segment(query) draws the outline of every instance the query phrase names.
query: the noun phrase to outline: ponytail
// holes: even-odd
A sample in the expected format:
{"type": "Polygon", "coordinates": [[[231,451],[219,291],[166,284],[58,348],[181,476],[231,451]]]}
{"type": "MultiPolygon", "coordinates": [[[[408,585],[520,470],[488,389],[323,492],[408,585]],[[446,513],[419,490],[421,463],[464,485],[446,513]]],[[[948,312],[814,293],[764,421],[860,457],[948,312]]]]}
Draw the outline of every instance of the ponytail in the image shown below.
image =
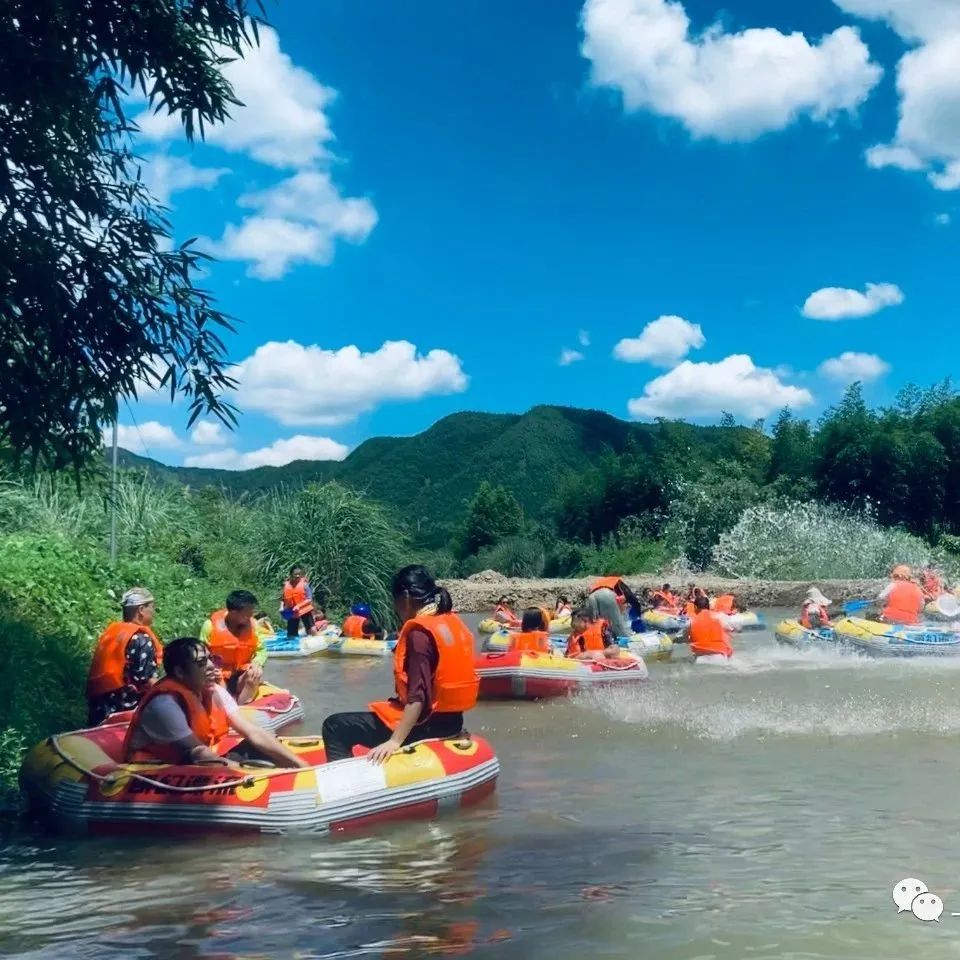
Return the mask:
{"type": "Polygon", "coordinates": [[[403,568],[395,574],[392,583],[392,594],[395,599],[405,595],[422,607],[430,603],[436,603],[438,613],[442,614],[451,612],[453,608],[452,599],[447,589],[436,584],[429,572],[423,565],[415,564],[403,568]]]}

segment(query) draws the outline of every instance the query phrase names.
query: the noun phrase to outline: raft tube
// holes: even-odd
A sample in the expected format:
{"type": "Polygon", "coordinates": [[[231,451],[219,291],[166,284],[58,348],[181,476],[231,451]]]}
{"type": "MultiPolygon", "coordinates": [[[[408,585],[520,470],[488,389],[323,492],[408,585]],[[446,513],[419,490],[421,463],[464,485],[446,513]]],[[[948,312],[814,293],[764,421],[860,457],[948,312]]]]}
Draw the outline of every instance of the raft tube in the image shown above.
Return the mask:
{"type": "MultiPolygon", "coordinates": [[[[197,764],[127,764],[118,762],[126,727],[114,724],[50,737],[27,753],[20,772],[20,783],[33,812],[56,831],[94,835],[127,835],[135,833],[186,838],[218,832],[258,834],[295,832],[338,833],[398,820],[431,818],[449,807],[466,807],[493,793],[500,765],[488,743],[479,737],[423,741],[400,750],[379,767],[360,757],[327,764],[322,741],[316,738],[283,739],[290,749],[312,765],[304,769],[271,768],[239,762],[240,770],[197,764]]],[[[233,738],[223,744],[224,753],[238,744],[233,738]]]]}
{"type": "Polygon", "coordinates": [[[853,648],[875,656],[897,656],[916,657],[945,655],[952,656],[960,654],[960,632],[931,624],[909,625],[888,624],[853,617],[840,620],[834,625],[837,639],[853,648]]]}
{"type": "Polygon", "coordinates": [[[290,659],[307,658],[322,653],[330,643],[340,637],[340,626],[331,624],[316,635],[307,635],[290,638],[283,634],[277,634],[264,640],[264,645],[271,659],[290,659]]]}
{"type": "MultiPolygon", "coordinates": [[[[644,625],[650,630],[657,630],[672,634],[683,634],[689,629],[690,619],[684,615],[662,610],[651,610],[643,613],[642,618],[644,625]]],[[[729,614],[715,613],[727,629],[736,632],[758,630],[765,629],[766,623],[763,616],[753,611],[747,611],[746,613],[729,614]]]]}
{"type": "MultiPolygon", "coordinates": [[[[654,631],[635,634],[628,637],[618,637],[617,640],[620,647],[631,654],[641,657],[645,660],[669,660],[673,650],[673,640],[664,633],[654,631]]],[[[508,651],[513,633],[505,628],[483,640],[482,652],[504,653],[508,651]]],[[[555,652],[562,656],[565,654],[568,638],[554,635],[551,639],[555,652]]]]}
{"type": "Polygon", "coordinates": [[[396,645],[396,639],[380,639],[337,636],[329,640],[318,655],[332,657],[348,656],[381,657],[389,656],[396,645]]]}
{"type": "MultiPolygon", "coordinates": [[[[496,620],[491,616],[480,621],[477,628],[478,632],[482,634],[494,634],[506,629],[510,629],[519,630],[519,627],[512,628],[500,621],[496,620]]],[[[551,620],[548,629],[551,634],[569,634],[571,629],[571,617],[568,615],[551,620]]]]}
{"type": "Polygon", "coordinates": [[[837,642],[836,632],[832,627],[814,628],[805,628],[796,620],[783,620],[775,627],[775,638],[779,643],[800,648],[805,648],[813,645],[820,646],[828,645],[835,647],[837,642]]]}
{"type": "Polygon", "coordinates": [[[620,659],[589,661],[572,659],[556,654],[509,651],[480,654],[476,661],[476,669],[480,679],[479,695],[483,699],[543,699],[563,696],[591,688],[642,683],[649,675],[642,659],[623,652],[620,659]]]}

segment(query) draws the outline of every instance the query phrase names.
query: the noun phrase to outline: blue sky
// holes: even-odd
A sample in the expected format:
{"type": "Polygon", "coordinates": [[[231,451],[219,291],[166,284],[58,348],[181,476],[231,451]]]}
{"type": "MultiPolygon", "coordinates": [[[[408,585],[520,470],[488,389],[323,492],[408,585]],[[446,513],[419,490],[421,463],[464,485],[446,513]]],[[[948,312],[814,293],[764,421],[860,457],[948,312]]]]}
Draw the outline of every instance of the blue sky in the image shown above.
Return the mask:
{"type": "Polygon", "coordinates": [[[624,418],[663,415],[709,423],[727,409],[746,423],[788,404],[814,418],[858,377],[872,402],[887,403],[905,382],[931,383],[951,373],[960,177],[960,5],[951,0],[688,0],[462,0],[387,0],[282,0],[269,8],[274,30],[229,74],[246,106],[206,143],[190,148],[164,117],[142,117],[140,147],[154,191],[169,202],[178,241],[196,235],[220,258],[205,281],[240,326],[227,344],[242,385],[234,401],[245,412],[233,435],[208,425],[188,435],[183,406],[147,396],[121,415],[121,444],[168,462],[234,467],[341,456],[371,435],[416,433],[457,409],[521,412],[540,402],[599,408],[624,418]]]}

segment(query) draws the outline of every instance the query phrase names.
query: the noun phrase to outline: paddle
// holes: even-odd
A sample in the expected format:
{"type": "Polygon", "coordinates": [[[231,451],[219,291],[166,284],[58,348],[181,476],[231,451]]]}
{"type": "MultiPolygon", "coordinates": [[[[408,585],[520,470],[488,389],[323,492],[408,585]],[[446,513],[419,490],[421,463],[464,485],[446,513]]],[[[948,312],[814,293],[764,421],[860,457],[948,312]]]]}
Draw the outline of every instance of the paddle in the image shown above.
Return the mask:
{"type": "Polygon", "coordinates": [[[875,599],[860,599],[845,603],[842,607],[843,612],[847,614],[868,608],[873,605],[876,601],[875,599]]]}

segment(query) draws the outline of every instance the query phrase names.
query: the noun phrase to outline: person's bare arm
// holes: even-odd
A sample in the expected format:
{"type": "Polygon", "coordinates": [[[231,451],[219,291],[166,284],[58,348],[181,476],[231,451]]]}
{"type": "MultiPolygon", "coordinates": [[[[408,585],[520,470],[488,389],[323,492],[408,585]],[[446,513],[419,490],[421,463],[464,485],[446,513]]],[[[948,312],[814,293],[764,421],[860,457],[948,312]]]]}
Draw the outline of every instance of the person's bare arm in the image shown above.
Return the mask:
{"type": "Polygon", "coordinates": [[[298,757],[268,731],[260,727],[255,723],[247,719],[239,712],[229,717],[231,727],[242,737],[251,744],[271,761],[282,767],[304,768],[310,765],[298,757]]]}

